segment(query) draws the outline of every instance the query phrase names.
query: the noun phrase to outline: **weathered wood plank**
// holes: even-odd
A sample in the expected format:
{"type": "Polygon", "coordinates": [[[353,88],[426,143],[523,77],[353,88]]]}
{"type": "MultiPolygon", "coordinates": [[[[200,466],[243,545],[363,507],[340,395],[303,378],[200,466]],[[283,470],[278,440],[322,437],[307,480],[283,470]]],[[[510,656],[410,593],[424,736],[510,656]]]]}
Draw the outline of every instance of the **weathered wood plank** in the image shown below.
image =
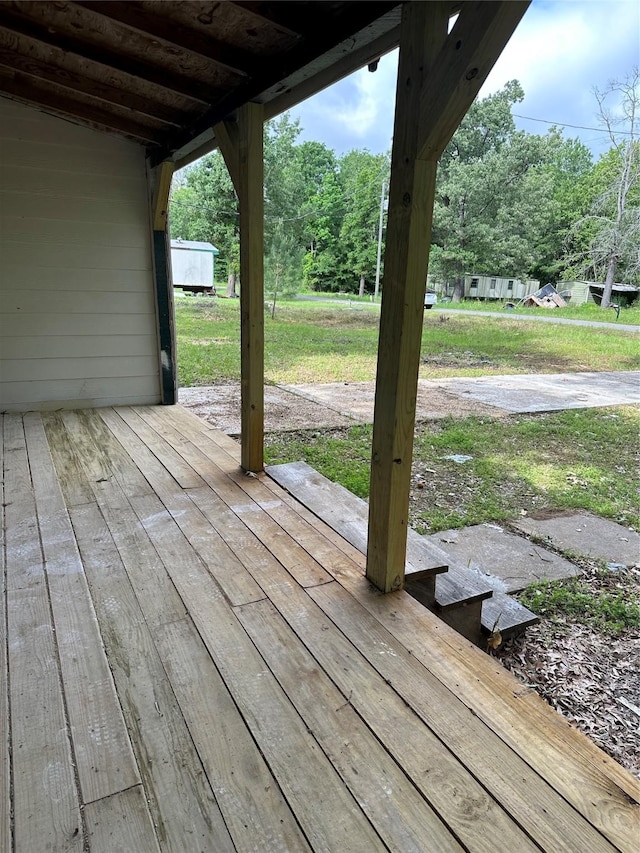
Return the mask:
{"type": "Polygon", "coordinates": [[[85,809],[85,817],[87,825],[88,841],[91,853],[112,853],[130,851],[138,851],[142,853],[160,853],[160,848],[147,804],[144,790],[138,785],[125,791],[87,805],[85,809]]]}
{"type": "MultiPolygon", "coordinates": [[[[172,476],[160,462],[156,452],[151,453],[137,433],[153,432],[133,410],[114,410],[106,409],[100,413],[106,425],[136,463],[197,554],[221,586],[232,604],[239,604],[262,599],[264,594],[229,547],[192,500],[195,490],[191,489],[188,494],[177,486],[172,476]]],[[[162,440],[162,446],[168,451],[170,460],[174,450],[162,440]]],[[[200,479],[205,492],[210,491],[200,479]]]]}
{"type": "MultiPolygon", "coordinates": [[[[546,782],[543,776],[537,774],[447,688],[415,659],[410,651],[358,604],[348,592],[335,583],[311,590],[309,594],[385,680],[392,679],[394,688],[400,696],[433,731],[534,842],[544,850],[569,852],[576,849],[613,850],[595,829],[546,782]]],[[[496,836],[507,847],[522,849],[523,841],[506,842],[501,830],[499,835],[489,828],[484,813],[480,825],[474,820],[477,838],[473,843],[487,850],[495,849],[496,836]]],[[[466,643],[467,657],[482,660],[484,654],[466,643]]],[[[391,607],[396,613],[400,602],[391,600],[391,607]]],[[[493,711],[487,702],[486,714],[493,711]]]]}
{"type": "MultiPolygon", "coordinates": [[[[429,838],[429,850],[445,853],[463,849],[420,793],[360,718],[350,703],[352,694],[343,695],[321,669],[270,602],[260,602],[238,608],[238,616],[272,671],[357,801],[365,812],[389,849],[405,853],[422,853],[425,848],[425,839],[429,838]]],[[[411,749],[418,749],[419,745],[411,741],[411,749]]]]}
{"type": "MultiPolygon", "coordinates": [[[[317,516],[327,523],[362,553],[367,552],[367,525],[368,507],[366,502],[340,485],[329,480],[303,461],[269,466],[266,473],[281,486],[286,489],[317,516]]],[[[423,539],[417,539],[412,543],[414,546],[408,555],[409,563],[405,572],[417,580],[447,571],[446,555],[439,549],[423,548],[423,539]]],[[[469,592],[474,595],[475,590],[469,592]]]]}
{"type": "Polygon", "coordinates": [[[55,851],[81,851],[83,836],[79,799],[65,717],[58,659],[39,543],[36,508],[31,485],[22,420],[19,415],[4,415],[4,447],[7,596],[8,662],[10,681],[11,735],[13,770],[12,779],[13,840],[15,853],[26,853],[43,848],[55,851]]]}
{"type": "Polygon", "coordinates": [[[132,469],[131,462],[119,444],[113,440],[109,441],[109,431],[98,432],[99,440],[95,440],[90,431],[95,425],[88,413],[64,412],[61,418],[77,451],[98,504],[113,538],[147,622],[152,625],[184,618],[186,610],[166,572],[163,564],[128,500],[127,494],[150,494],[150,488],[136,469],[132,469]],[[117,480],[111,465],[116,469],[121,482],[117,480]]]}
{"type": "Polygon", "coordinates": [[[276,781],[254,741],[223,681],[191,621],[186,619],[158,627],[156,634],[158,648],[196,746],[234,842],[238,850],[257,850],[268,845],[271,850],[289,851],[305,851],[310,849],[276,781]]]}
{"type": "Polygon", "coordinates": [[[361,578],[345,578],[343,582],[349,593],[367,610],[419,661],[461,701],[518,756],[532,768],[606,838],[620,850],[633,850],[640,828],[640,785],[631,775],[555,712],[532,690],[518,684],[511,674],[490,657],[470,647],[467,642],[408,596],[401,602],[374,593],[361,578]],[[398,605],[402,610],[402,619],[396,618],[398,605]]]}
{"type": "Polygon", "coordinates": [[[244,548],[249,548],[259,560],[277,558],[303,586],[325,582],[330,578],[313,557],[270,517],[263,510],[237,483],[223,473],[216,463],[217,458],[226,466],[228,457],[214,444],[207,442],[200,447],[202,436],[197,428],[185,420],[179,431],[168,426],[163,412],[153,408],[137,409],[142,416],[155,424],[167,441],[195,468],[214,492],[215,496],[208,490],[191,490],[191,496],[241,560],[245,560],[244,548]]]}
{"type": "MultiPolygon", "coordinates": [[[[186,570],[176,556],[185,547],[178,543],[169,523],[147,525],[147,530],[164,561],[215,664],[287,800],[312,848],[360,850],[365,853],[383,848],[380,840],[322,752],[260,656],[230,608],[217,584],[210,578],[206,587],[190,568],[186,570]]],[[[146,498],[138,498],[135,502],[143,524],[146,498]]]]}
{"type": "Polygon", "coordinates": [[[24,415],[25,436],[31,471],[62,676],[77,770],[84,802],[88,803],[132,786],[140,781],[130,742],[106,657],[79,553],[65,504],[63,500],[40,416],[37,412],[24,415]]]}
{"type": "Polygon", "coordinates": [[[98,507],[93,503],[71,510],[74,527],[90,583],[104,642],[127,724],[129,728],[145,792],[163,850],[183,853],[186,838],[199,849],[229,851],[234,849],[218,807],[147,625],[113,541],[98,507]]]}
{"type": "Polygon", "coordinates": [[[7,596],[5,570],[5,529],[4,464],[4,440],[3,429],[4,415],[0,413],[0,850],[10,851],[11,837],[11,771],[9,747],[10,741],[9,716],[7,641],[7,611],[6,606],[7,596]]]}

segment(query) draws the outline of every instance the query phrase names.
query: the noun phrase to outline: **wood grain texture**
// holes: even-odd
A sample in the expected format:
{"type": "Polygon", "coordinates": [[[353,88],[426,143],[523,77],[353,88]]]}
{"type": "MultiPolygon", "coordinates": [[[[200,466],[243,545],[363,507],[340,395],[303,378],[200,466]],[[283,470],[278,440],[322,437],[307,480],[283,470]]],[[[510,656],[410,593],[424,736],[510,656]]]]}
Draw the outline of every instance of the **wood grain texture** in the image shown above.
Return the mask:
{"type": "Polygon", "coordinates": [[[113,540],[97,506],[92,502],[72,510],[74,528],[85,565],[107,654],[132,740],[145,794],[163,850],[182,853],[187,837],[193,845],[205,850],[232,851],[233,847],[206,775],[148,627],[113,540]]]}
{"type": "Polygon", "coordinates": [[[11,780],[9,710],[8,683],[6,582],[5,543],[5,533],[6,529],[5,514],[4,481],[4,444],[3,427],[4,415],[0,413],[0,850],[9,850],[11,842],[11,780]]]}
{"type": "Polygon", "coordinates": [[[138,785],[128,790],[90,804],[84,809],[87,826],[88,840],[92,853],[112,853],[130,851],[137,851],[147,853],[160,853],[161,848],[159,844],[142,787],[138,785]]]}
{"type": "Polygon", "coordinates": [[[40,548],[36,508],[32,490],[22,420],[18,415],[4,415],[5,494],[8,658],[11,718],[13,839],[15,853],[27,853],[39,849],[81,851],[83,834],[78,790],[75,777],[59,671],[59,664],[40,548]]]}
{"type": "MultiPolygon", "coordinates": [[[[169,415],[171,423],[178,419],[177,429],[167,425],[167,419],[161,418],[165,425],[163,435],[197,470],[213,491],[193,491],[191,495],[242,562],[249,559],[247,549],[261,564],[276,557],[302,585],[311,585],[328,581],[328,576],[313,557],[272,518],[238,484],[235,477],[227,476],[216,462],[228,469],[229,457],[216,445],[209,442],[201,445],[199,428],[188,419],[181,419],[180,407],[176,407],[169,415]],[[185,436],[192,441],[184,442],[185,436]]],[[[136,409],[146,418],[158,420],[158,414],[150,409],[136,409]]],[[[250,479],[243,474],[235,463],[231,461],[231,466],[235,467],[239,480],[250,479]]]]}
{"type": "Polygon", "coordinates": [[[398,641],[502,740],[588,821],[612,844],[622,851],[633,850],[640,830],[640,785],[630,774],[596,747],[594,743],[546,705],[534,691],[518,684],[500,664],[478,650],[473,650],[466,641],[409,597],[399,602],[402,618],[397,618],[396,601],[373,593],[361,579],[350,579],[344,582],[348,592],[386,628],[398,641]]]}
{"type": "Polygon", "coordinates": [[[263,194],[264,174],[263,151],[263,108],[261,104],[247,103],[238,112],[238,146],[239,180],[236,190],[239,203],[240,241],[240,275],[242,283],[240,290],[241,334],[241,396],[242,468],[247,471],[256,472],[263,470],[264,413],[264,205],[263,194]]]}
{"type": "MultiPolygon", "coordinates": [[[[399,695],[433,731],[475,778],[480,778],[487,791],[543,850],[571,851],[583,845],[581,849],[613,850],[577,811],[567,805],[548,783],[525,763],[461,702],[412,656],[410,652],[374,619],[366,616],[350,594],[336,584],[331,584],[322,589],[311,590],[310,594],[384,679],[393,678],[394,688],[399,695]],[[379,649],[385,649],[388,654],[380,654],[379,649]]],[[[482,842],[484,849],[491,850],[497,836],[504,840],[503,829],[498,836],[490,830],[482,842]]],[[[483,653],[466,643],[467,654],[470,659],[482,659],[483,653]]],[[[524,842],[516,840],[512,849],[520,849],[524,842]]]]}
{"type": "Polygon", "coordinates": [[[113,682],[73,531],[60,489],[40,416],[37,412],[24,415],[25,436],[30,465],[56,638],[76,765],[84,803],[93,801],[133,786],[140,781],[130,742],[113,682]]]}
{"type": "MultiPolygon", "coordinates": [[[[179,469],[187,482],[192,482],[195,488],[190,488],[188,494],[181,488],[177,488],[170,471],[175,469],[175,458],[173,449],[156,434],[134,410],[126,411],[119,409],[117,414],[112,410],[101,410],[102,418],[139,466],[167,510],[204,564],[234,605],[262,599],[265,595],[210,522],[198,508],[193,499],[194,494],[209,492],[201,479],[189,479],[182,468],[179,469]],[[156,448],[155,456],[139,438],[140,433],[152,439],[152,446],[156,448]],[[161,464],[157,456],[163,447],[167,453],[165,464],[161,464]]],[[[195,471],[190,469],[195,477],[195,471]]]]}
{"type": "Polygon", "coordinates": [[[287,851],[307,851],[309,847],[278,785],[195,628],[189,620],[181,620],[160,627],[157,632],[158,648],[192,736],[236,847],[240,850],[258,850],[268,844],[269,849],[287,851]]]}
{"type": "Polygon", "coordinates": [[[239,618],[284,689],[382,838],[388,849],[404,853],[422,853],[427,837],[430,851],[446,853],[463,849],[417,789],[363,722],[351,702],[354,687],[345,695],[338,690],[269,602],[260,602],[239,608],[239,618]]]}
{"type": "MultiPolygon", "coordinates": [[[[448,3],[408,3],[403,5],[400,42],[400,53],[389,196],[389,205],[385,261],[385,285],[382,299],[373,431],[367,555],[367,576],[375,586],[386,592],[403,587],[408,523],[408,508],[419,361],[423,319],[423,301],[427,270],[437,163],[417,160],[420,144],[417,131],[420,121],[420,95],[425,80],[446,37],[449,14],[448,3]]],[[[432,120],[437,123],[439,116],[432,115],[432,120]]]]}

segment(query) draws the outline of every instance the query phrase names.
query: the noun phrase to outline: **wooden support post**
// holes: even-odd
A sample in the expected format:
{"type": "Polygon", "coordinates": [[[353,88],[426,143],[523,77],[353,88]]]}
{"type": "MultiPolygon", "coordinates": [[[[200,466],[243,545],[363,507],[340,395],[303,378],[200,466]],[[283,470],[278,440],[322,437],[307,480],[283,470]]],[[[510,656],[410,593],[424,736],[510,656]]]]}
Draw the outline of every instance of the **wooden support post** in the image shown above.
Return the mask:
{"type": "Polygon", "coordinates": [[[404,581],[409,493],[424,301],[437,167],[437,161],[527,7],[529,2],[465,2],[451,33],[447,35],[450,2],[403,3],[385,262],[385,271],[381,315],[373,434],[367,562],[367,579],[384,592],[402,588],[404,581]]]}
{"type": "Polygon", "coordinates": [[[263,190],[264,171],[263,158],[263,108],[261,104],[247,103],[239,110],[237,128],[233,123],[225,122],[213,128],[239,199],[240,223],[240,283],[241,335],[241,466],[245,471],[256,472],[263,470],[264,458],[264,213],[263,190]]]}
{"type": "Polygon", "coordinates": [[[170,250],[168,230],[168,213],[169,195],[174,166],[172,162],[164,161],[149,174],[152,187],[152,204],[151,208],[153,264],[160,359],[161,401],[163,405],[174,405],[177,401],[177,383],[174,305],[173,301],[170,250]]]}

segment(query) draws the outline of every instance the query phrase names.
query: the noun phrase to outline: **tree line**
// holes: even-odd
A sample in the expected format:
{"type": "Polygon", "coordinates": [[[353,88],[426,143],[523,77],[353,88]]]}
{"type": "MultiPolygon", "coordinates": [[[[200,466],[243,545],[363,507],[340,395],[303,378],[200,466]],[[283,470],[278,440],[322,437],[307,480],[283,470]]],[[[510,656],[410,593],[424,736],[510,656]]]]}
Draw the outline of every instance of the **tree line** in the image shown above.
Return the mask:
{"type": "MultiPolygon", "coordinates": [[[[565,138],[561,128],[552,126],[544,136],[516,130],[512,108],[525,97],[518,81],[508,82],[501,91],[475,102],[445,150],[439,163],[429,268],[436,280],[454,285],[454,294],[460,297],[465,273],[511,276],[555,283],[564,279],[583,278],[606,283],[603,304],[608,304],[613,282],[640,283],[640,142],[637,135],[640,116],[640,77],[637,67],[623,81],[594,92],[602,126],[609,135],[610,149],[594,163],[590,150],[577,139],[565,138]]],[[[305,289],[339,292],[373,291],[377,269],[381,198],[389,182],[390,156],[357,149],[340,156],[321,142],[299,141],[301,125],[286,114],[265,124],[265,287],[272,297],[305,289]]],[[[213,242],[220,249],[219,265],[233,292],[239,267],[238,203],[221,154],[215,151],[181,173],[171,195],[170,218],[172,237],[213,242]]]]}

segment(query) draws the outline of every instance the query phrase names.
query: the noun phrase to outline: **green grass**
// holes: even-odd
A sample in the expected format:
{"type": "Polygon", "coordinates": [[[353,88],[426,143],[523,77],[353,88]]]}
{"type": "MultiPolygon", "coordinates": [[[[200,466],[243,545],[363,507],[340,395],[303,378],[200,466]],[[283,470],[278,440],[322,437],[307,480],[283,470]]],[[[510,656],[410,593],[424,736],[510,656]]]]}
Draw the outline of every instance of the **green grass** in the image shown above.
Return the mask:
{"type": "Polygon", "coordinates": [[[614,592],[599,588],[599,584],[576,578],[560,581],[543,581],[532,584],[518,597],[520,601],[539,616],[554,620],[562,620],[565,616],[573,620],[578,619],[583,624],[590,624],[610,634],[616,636],[628,629],[640,627],[640,608],[633,598],[634,593],[633,584],[622,577],[617,585],[620,589],[614,592]]]}
{"type": "MultiPolygon", "coordinates": [[[[640,368],[640,347],[634,334],[616,331],[564,326],[560,335],[555,325],[523,321],[425,312],[420,373],[423,378],[462,375],[470,376],[491,373],[548,372],[630,369],[640,368]]],[[[274,321],[268,315],[265,320],[265,378],[267,382],[283,384],[369,381],[375,378],[377,355],[379,312],[365,309],[365,303],[349,309],[293,300],[279,304],[274,321]]],[[[178,346],[178,378],[181,386],[206,385],[238,380],[240,375],[240,318],[238,301],[200,297],[176,299],[176,319],[178,346]]]]}
{"type": "MultiPolygon", "coordinates": [[[[639,415],[633,408],[623,407],[612,409],[587,409],[548,414],[514,416],[504,420],[475,417],[428,422],[417,427],[414,445],[414,471],[410,522],[423,533],[485,522],[505,522],[522,514],[548,509],[583,509],[633,527],[640,527],[639,511],[638,444],[639,415]],[[456,453],[473,457],[462,465],[445,457],[456,453]]],[[[322,473],[362,497],[367,497],[370,465],[371,427],[359,426],[344,430],[306,433],[295,438],[287,435],[267,437],[266,458],[271,463],[303,459],[322,473]]]]}

